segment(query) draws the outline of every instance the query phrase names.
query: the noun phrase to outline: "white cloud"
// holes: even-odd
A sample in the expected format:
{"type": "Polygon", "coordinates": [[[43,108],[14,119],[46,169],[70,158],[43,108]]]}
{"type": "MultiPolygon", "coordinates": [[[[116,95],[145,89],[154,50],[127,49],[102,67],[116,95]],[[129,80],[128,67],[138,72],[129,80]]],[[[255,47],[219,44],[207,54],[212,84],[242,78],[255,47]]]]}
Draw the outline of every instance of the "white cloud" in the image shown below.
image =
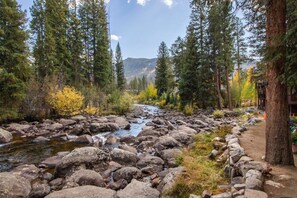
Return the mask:
{"type": "Polygon", "coordinates": [[[119,41],[122,37],[117,35],[112,34],[111,36],[111,40],[115,41],[119,41]]]}
{"type": "Polygon", "coordinates": [[[137,3],[140,5],[145,6],[145,4],[149,1],[151,0],[137,0],[137,3]]]}
{"type": "Polygon", "coordinates": [[[163,0],[163,1],[165,4],[166,5],[169,7],[171,7],[173,4],[173,0],[163,0]]]}

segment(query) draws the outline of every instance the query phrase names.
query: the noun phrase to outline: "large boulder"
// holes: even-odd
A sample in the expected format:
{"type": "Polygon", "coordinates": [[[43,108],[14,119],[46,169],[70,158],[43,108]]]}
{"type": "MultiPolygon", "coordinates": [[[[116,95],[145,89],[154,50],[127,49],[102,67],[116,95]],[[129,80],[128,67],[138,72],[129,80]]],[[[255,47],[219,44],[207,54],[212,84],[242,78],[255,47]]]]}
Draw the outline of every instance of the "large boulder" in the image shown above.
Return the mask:
{"type": "Polygon", "coordinates": [[[143,130],[139,133],[137,137],[150,136],[156,137],[160,137],[160,136],[164,135],[162,132],[151,129],[146,129],[144,130],[143,130]]]}
{"type": "Polygon", "coordinates": [[[119,181],[119,180],[123,179],[129,182],[133,179],[137,179],[141,178],[141,171],[138,169],[134,167],[124,167],[114,172],[113,177],[115,181],[119,181]]]}
{"type": "Polygon", "coordinates": [[[136,163],[139,159],[136,154],[133,153],[128,151],[116,148],[112,150],[110,154],[112,160],[120,164],[125,165],[135,165],[136,163]]]}
{"type": "Polygon", "coordinates": [[[106,161],[108,160],[109,156],[106,152],[103,151],[98,148],[92,147],[82,147],[84,148],[79,148],[75,149],[70,153],[64,157],[62,159],[56,167],[55,171],[57,176],[62,176],[73,173],[77,167],[83,165],[86,167],[104,169],[108,166],[107,165],[106,161]]]}
{"type": "Polygon", "coordinates": [[[246,173],[245,177],[246,177],[245,185],[246,183],[246,189],[261,190],[263,189],[263,183],[264,179],[262,173],[260,171],[256,170],[250,170],[246,173]]]}
{"type": "Polygon", "coordinates": [[[115,123],[92,123],[90,127],[91,132],[94,133],[110,132],[112,132],[116,131],[120,129],[118,125],[115,123]]]}
{"type": "Polygon", "coordinates": [[[31,125],[25,124],[11,123],[10,125],[9,123],[7,130],[23,134],[24,133],[31,128],[31,125]]]}
{"type": "Polygon", "coordinates": [[[31,191],[31,187],[30,182],[26,179],[20,176],[9,173],[3,172],[4,173],[0,173],[0,197],[7,198],[25,198],[29,197],[30,191],[31,191]]]}
{"type": "Polygon", "coordinates": [[[159,138],[154,146],[154,148],[158,150],[159,151],[172,148],[181,147],[181,144],[176,140],[174,138],[167,135],[166,136],[162,136],[159,138]]]}
{"type": "Polygon", "coordinates": [[[30,165],[24,164],[26,165],[21,165],[17,167],[12,170],[12,174],[17,175],[23,177],[29,181],[31,182],[37,179],[40,175],[40,173],[41,173],[39,168],[38,168],[34,165],[30,165]]]}
{"type": "Polygon", "coordinates": [[[161,151],[160,155],[163,160],[164,160],[168,167],[172,168],[177,166],[176,162],[176,158],[182,155],[182,151],[179,149],[167,149],[162,151],[161,151]]]}
{"type": "Polygon", "coordinates": [[[109,120],[110,122],[114,122],[115,123],[122,129],[130,129],[130,124],[125,118],[121,117],[110,117],[109,120]]]}
{"type": "Polygon", "coordinates": [[[169,135],[179,142],[184,145],[188,145],[192,143],[193,143],[194,139],[194,134],[189,133],[179,130],[175,131],[173,131],[169,133],[169,135]]]}
{"type": "Polygon", "coordinates": [[[164,161],[160,158],[155,156],[147,155],[146,156],[137,162],[137,167],[141,169],[143,173],[154,174],[152,173],[157,173],[163,170],[164,161]]]}
{"type": "Polygon", "coordinates": [[[40,198],[44,197],[50,193],[50,185],[49,187],[48,183],[45,182],[43,183],[36,182],[32,184],[32,189],[30,193],[30,198],[40,198]]]}
{"type": "Polygon", "coordinates": [[[134,179],[133,179],[131,183],[128,185],[122,190],[117,193],[118,198],[155,198],[159,198],[160,193],[159,192],[159,191],[155,189],[150,187],[149,184],[138,181],[134,179]]]}
{"type": "Polygon", "coordinates": [[[99,187],[91,186],[78,186],[80,187],[71,188],[58,191],[52,193],[45,197],[46,198],[116,198],[116,191],[109,189],[99,187]]]}
{"type": "Polygon", "coordinates": [[[162,193],[160,194],[165,194],[169,191],[171,190],[174,185],[177,178],[178,177],[183,173],[184,169],[183,167],[176,167],[178,168],[173,168],[169,169],[169,171],[163,179],[158,186],[158,190],[162,193]]]}
{"type": "Polygon", "coordinates": [[[9,132],[5,130],[0,128],[0,143],[6,143],[10,142],[13,138],[12,134],[9,132]]]}
{"type": "Polygon", "coordinates": [[[68,152],[60,152],[55,156],[54,156],[47,158],[43,161],[40,163],[43,164],[50,168],[54,168],[59,164],[63,157],[67,155],[68,154],[70,153],[68,152]]]}
{"type": "Polygon", "coordinates": [[[81,169],[83,170],[79,170],[73,173],[69,179],[68,177],[68,181],[76,183],[81,186],[89,185],[101,187],[105,187],[105,183],[103,177],[98,173],[92,170],[91,170],[81,169]]]}
{"type": "Polygon", "coordinates": [[[265,192],[256,190],[248,189],[245,190],[244,198],[268,198],[268,196],[265,192]]]}

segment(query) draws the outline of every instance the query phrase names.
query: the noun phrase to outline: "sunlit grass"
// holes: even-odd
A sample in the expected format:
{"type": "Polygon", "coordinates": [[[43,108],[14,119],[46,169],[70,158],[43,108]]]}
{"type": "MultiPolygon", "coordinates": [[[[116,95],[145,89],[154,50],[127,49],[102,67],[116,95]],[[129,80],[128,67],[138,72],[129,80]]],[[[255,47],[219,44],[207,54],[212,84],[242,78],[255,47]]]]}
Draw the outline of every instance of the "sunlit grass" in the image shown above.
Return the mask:
{"type": "Polygon", "coordinates": [[[185,173],[178,178],[173,188],[168,194],[172,197],[184,198],[188,198],[190,194],[201,195],[204,190],[208,190],[214,193],[220,193],[221,191],[218,187],[218,185],[222,185],[228,183],[223,173],[223,165],[209,159],[208,157],[213,148],[213,139],[216,137],[223,137],[231,131],[231,128],[227,127],[223,127],[212,134],[205,134],[197,135],[195,139],[195,145],[190,149],[183,149],[182,160],[178,159],[185,168],[185,173]]]}

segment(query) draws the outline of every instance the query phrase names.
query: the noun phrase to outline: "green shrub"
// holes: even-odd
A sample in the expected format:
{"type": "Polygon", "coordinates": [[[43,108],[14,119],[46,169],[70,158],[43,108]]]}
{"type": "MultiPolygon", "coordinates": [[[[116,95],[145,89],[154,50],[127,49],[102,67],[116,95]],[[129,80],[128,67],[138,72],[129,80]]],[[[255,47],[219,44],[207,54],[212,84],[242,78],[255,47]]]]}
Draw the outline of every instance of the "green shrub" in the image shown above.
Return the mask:
{"type": "Polygon", "coordinates": [[[114,91],[108,98],[108,105],[111,109],[113,111],[118,114],[123,114],[129,111],[130,110],[133,103],[133,97],[129,94],[127,92],[123,93],[117,90],[118,91],[114,91]]]}
{"type": "Polygon", "coordinates": [[[293,144],[296,145],[297,145],[297,132],[292,132],[291,135],[293,144]]]}
{"type": "Polygon", "coordinates": [[[215,110],[217,111],[214,111],[212,115],[216,118],[223,118],[224,116],[224,112],[219,110],[215,110]]]}

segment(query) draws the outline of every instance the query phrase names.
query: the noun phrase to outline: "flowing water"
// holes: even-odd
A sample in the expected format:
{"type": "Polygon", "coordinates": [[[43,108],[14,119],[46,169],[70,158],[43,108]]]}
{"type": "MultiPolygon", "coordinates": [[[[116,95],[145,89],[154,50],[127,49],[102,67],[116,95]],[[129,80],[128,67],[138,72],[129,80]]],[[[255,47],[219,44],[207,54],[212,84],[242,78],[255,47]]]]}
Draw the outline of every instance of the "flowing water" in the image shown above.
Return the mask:
{"type": "MultiPolygon", "coordinates": [[[[37,143],[33,142],[33,138],[23,138],[15,136],[12,142],[5,144],[0,144],[0,172],[8,171],[17,166],[24,164],[35,164],[37,165],[45,159],[55,155],[59,152],[67,151],[71,151],[76,148],[88,146],[87,144],[81,144],[73,142],[65,141],[60,138],[58,139],[52,139],[47,142],[37,143]]],[[[136,136],[140,133],[142,129],[151,119],[145,117],[137,118],[137,122],[131,124],[130,130],[124,130],[122,129],[113,133],[115,135],[119,137],[130,136],[128,135],[136,136]]],[[[143,109],[144,112],[152,116],[157,114],[159,110],[157,107],[146,105],[134,105],[143,109]]],[[[101,133],[94,136],[93,135],[93,139],[100,138],[104,139],[111,133],[101,133]]]]}

